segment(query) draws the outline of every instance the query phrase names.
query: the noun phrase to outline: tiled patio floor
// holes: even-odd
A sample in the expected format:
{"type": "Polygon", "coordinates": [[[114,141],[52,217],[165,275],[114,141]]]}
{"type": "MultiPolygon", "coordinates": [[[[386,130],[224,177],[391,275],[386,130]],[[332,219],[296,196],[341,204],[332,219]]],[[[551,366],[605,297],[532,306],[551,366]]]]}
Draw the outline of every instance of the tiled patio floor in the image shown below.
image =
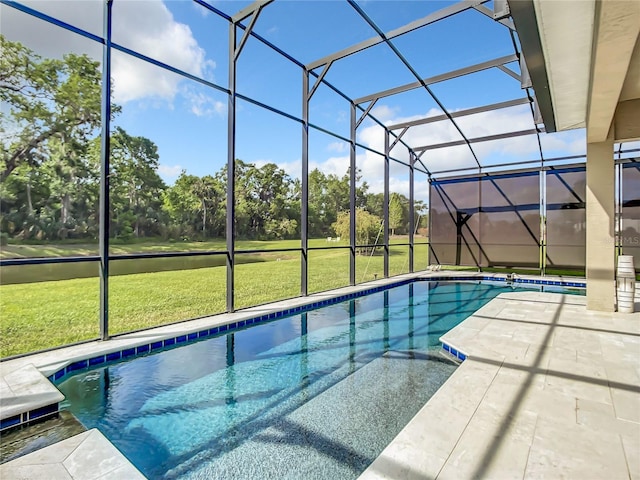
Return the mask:
{"type": "Polygon", "coordinates": [[[441,339],[469,357],[360,478],[364,479],[417,479],[526,478],[617,479],[640,478],[640,314],[597,313],[585,310],[585,297],[533,292],[514,292],[499,296],[441,339]]]}
{"type": "Polygon", "coordinates": [[[103,480],[140,480],[145,478],[98,430],[93,429],[80,434],[12,461],[0,466],[0,477],[4,480],[86,480],[90,479],[103,480]]]}

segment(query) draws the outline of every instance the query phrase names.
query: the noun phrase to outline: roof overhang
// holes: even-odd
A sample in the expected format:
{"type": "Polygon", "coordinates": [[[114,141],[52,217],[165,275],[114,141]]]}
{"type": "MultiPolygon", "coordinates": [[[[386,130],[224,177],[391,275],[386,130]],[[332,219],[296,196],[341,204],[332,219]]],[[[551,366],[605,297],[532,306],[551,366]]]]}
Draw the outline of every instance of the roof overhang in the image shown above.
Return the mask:
{"type": "Polygon", "coordinates": [[[510,0],[509,4],[547,133],[586,127],[588,142],[601,142],[613,135],[616,141],[640,139],[640,17],[640,3],[636,0],[610,0],[606,1],[584,0],[579,2],[539,0],[510,0]],[[621,112],[618,119],[616,112],[621,112]]]}

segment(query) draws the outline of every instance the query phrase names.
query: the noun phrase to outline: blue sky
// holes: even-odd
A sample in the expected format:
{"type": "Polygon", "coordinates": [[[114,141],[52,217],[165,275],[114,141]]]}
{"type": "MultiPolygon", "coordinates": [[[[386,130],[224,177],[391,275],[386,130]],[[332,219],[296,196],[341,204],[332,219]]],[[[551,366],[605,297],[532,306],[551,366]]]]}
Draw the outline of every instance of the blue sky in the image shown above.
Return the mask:
{"type": "MultiPolygon", "coordinates": [[[[123,110],[114,123],[125,128],[130,134],[148,137],[158,144],[162,176],[170,185],[182,170],[198,175],[213,174],[225,164],[227,156],[227,94],[117,51],[113,56],[114,97],[123,110]]],[[[142,1],[114,0],[113,41],[226,88],[228,84],[228,23],[192,1],[142,1]]],[[[264,9],[254,30],[305,64],[376,35],[347,2],[327,1],[278,0],[264,9]]],[[[472,10],[395,39],[394,43],[423,78],[514,53],[507,29],[476,11],[472,10]]],[[[300,176],[301,123],[238,100],[237,158],[259,165],[274,161],[292,176],[300,176]]],[[[255,40],[250,38],[238,61],[238,92],[297,117],[301,116],[301,69],[255,40]]],[[[383,43],[334,63],[325,78],[353,98],[416,81],[414,76],[383,43]]],[[[58,57],[67,52],[84,53],[101,59],[100,44],[51,26],[6,6],[1,6],[2,32],[11,40],[19,40],[42,55],[58,57]]],[[[454,111],[524,96],[518,81],[496,69],[492,69],[430,86],[447,110],[454,111]]],[[[390,31],[455,2],[362,1],[358,3],[384,31],[390,31]]],[[[442,113],[438,105],[422,88],[378,101],[372,112],[387,125],[442,113]]],[[[458,121],[468,138],[534,127],[528,105],[463,118],[458,121]]],[[[29,1],[23,3],[98,35],[101,31],[101,0],[29,1]]],[[[310,104],[310,122],[348,138],[349,134],[349,103],[326,87],[320,86],[310,104]]],[[[310,167],[342,175],[348,166],[348,145],[332,136],[310,131],[310,167]]],[[[477,144],[475,151],[479,159],[487,164],[539,158],[536,136],[477,144]]],[[[423,160],[434,171],[475,166],[475,161],[466,146],[426,152],[423,160]]],[[[460,135],[450,122],[439,122],[410,130],[405,137],[415,145],[460,140],[460,135]]],[[[584,131],[577,130],[549,136],[542,145],[547,156],[584,154],[584,131]]],[[[374,192],[382,191],[382,157],[358,148],[358,166],[374,192]]],[[[382,130],[368,119],[358,129],[358,142],[380,151],[384,149],[382,130]]],[[[392,164],[392,190],[408,193],[408,170],[400,164],[392,164]]],[[[251,2],[211,0],[211,4],[230,15],[251,2]]],[[[402,160],[407,160],[407,150],[399,147],[392,154],[402,160]]],[[[517,63],[510,66],[515,71],[519,71],[517,63]]]]}

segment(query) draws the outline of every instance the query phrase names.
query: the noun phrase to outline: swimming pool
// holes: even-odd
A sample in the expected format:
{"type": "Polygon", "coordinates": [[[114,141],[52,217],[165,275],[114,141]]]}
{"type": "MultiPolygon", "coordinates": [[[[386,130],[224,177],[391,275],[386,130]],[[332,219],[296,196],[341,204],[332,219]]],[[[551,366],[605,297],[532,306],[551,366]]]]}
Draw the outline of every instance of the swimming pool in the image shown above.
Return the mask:
{"type": "Polygon", "coordinates": [[[377,456],[453,372],[457,365],[441,356],[438,338],[500,293],[513,290],[508,286],[475,282],[433,282],[417,281],[351,300],[269,322],[191,344],[76,374],[58,385],[66,397],[65,406],[88,428],[98,427],[148,478],[356,478],[377,456]]]}

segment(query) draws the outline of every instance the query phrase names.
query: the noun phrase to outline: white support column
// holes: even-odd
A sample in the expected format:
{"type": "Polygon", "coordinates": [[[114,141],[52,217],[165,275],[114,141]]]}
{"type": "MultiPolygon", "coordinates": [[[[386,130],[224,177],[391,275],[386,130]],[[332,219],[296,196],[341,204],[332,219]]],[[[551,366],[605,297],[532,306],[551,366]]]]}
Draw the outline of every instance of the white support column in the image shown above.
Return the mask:
{"type": "Polygon", "coordinates": [[[613,147],[613,139],[609,138],[605,142],[587,144],[587,154],[586,223],[586,266],[587,288],[587,310],[611,312],[615,311],[616,296],[615,291],[615,195],[613,147]]]}

